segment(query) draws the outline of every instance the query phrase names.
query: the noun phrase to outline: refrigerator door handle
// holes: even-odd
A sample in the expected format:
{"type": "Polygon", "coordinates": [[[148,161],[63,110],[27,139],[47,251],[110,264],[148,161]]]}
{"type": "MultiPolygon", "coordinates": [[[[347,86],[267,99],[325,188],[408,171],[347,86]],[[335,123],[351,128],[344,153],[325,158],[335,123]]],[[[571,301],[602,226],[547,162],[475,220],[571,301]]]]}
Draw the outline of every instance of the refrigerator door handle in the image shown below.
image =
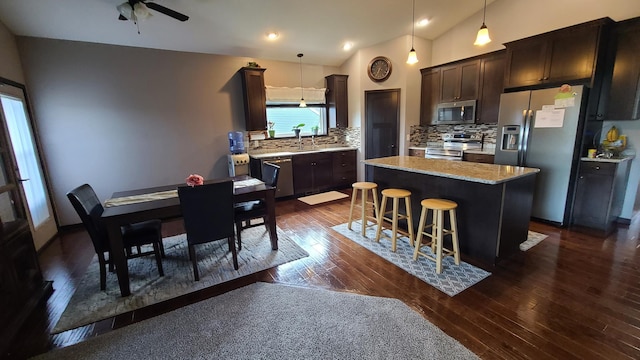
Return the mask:
{"type": "Polygon", "coordinates": [[[521,150],[519,162],[518,166],[525,166],[526,162],[528,146],[529,136],[533,120],[533,110],[528,109],[528,110],[523,111],[524,117],[523,122],[524,120],[524,130],[523,134],[521,150]]]}
{"type": "Polygon", "coordinates": [[[527,109],[523,109],[525,110],[522,110],[522,126],[519,137],[520,137],[518,147],[517,165],[520,166],[523,164],[523,160],[524,152],[526,149],[526,143],[525,145],[526,136],[527,130],[526,132],[527,120],[527,109]]]}

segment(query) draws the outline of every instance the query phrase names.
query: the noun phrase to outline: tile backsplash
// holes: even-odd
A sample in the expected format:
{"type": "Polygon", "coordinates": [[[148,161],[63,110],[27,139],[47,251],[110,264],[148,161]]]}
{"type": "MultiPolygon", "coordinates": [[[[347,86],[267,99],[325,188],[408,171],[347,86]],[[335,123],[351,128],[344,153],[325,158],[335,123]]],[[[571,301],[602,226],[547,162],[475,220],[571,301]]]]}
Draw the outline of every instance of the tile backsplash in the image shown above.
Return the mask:
{"type": "Polygon", "coordinates": [[[411,126],[410,133],[410,145],[415,146],[424,147],[428,145],[435,145],[442,144],[442,139],[441,135],[445,133],[451,133],[456,134],[463,133],[471,135],[475,135],[480,134],[484,135],[484,144],[488,147],[495,147],[496,141],[497,124],[466,124],[464,125],[441,125],[425,126],[417,125],[411,126]]]}
{"type": "MultiPolygon", "coordinates": [[[[331,128],[328,135],[324,136],[318,136],[313,139],[317,148],[340,147],[351,147],[360,148],[360,128],[331,128]]],[[[299,148],[298,139],[293,137],[289,138],[281,138],[249,141],[247,133],[245,133],[245,147],[248,153],[265,153],[291,151],[299,148]]],[[[304,149],[312,149],[313,145],[311,136],[302,136],[302,144],[304,149]]]]}

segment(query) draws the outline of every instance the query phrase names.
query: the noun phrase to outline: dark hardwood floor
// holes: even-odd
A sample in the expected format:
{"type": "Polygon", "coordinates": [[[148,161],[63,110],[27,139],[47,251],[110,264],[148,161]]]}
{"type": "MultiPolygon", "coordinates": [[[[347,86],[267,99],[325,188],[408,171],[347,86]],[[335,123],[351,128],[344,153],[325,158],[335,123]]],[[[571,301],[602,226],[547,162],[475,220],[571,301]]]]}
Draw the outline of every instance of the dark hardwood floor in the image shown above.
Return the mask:
{"type": "MultiPolygon", "coordinates": [[[[640,216],[636,216],[630,225],[620,227],[617,232],[606,238],[534,222],[530,226],[531,230],[550,235],[543,242],[526,252],[519,253],[491,268],[483,267],[492,272],[491,276],[454,297],[450,297],[331,230],[331,226],[347,222],[349,207],[349,198],[321,205],[309,206],[297,200],[279,201],[277,207],[277,225],[311,255],[306,258],[189,295],[53,336],[49,334],[68,302],[94,253],[87,234],[81,230],[71,230],[61,234],[41,252],[40,259],[45,279],[53,281],[54,294],[36,310],[15,339],[9,354],[3,354],[6,358],[21,359],[59,347],[67,346],[173,309],[259,281],[282,283],[400,299],[483,359],[640,359],[640,216]]],[[[181,220],[164,223],[163,232],[168,236],[183,232],[181,220]]]]}

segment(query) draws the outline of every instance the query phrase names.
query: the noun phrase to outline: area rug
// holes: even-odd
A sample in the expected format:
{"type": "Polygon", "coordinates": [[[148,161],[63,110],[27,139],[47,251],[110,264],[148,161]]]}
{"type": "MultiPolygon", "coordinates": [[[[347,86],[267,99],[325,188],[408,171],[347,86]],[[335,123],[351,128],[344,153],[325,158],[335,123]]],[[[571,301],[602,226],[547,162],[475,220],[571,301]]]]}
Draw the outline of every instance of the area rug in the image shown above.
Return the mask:
{"type": "Polygon", "coordinates": [[[526,251],[538,244],[549,236],[529,230],[528,233],[528,239],[520,244],[519,245],[520,250],[522,251],[526,251]]]}
{"type": "MultiPolygon", "coordinates": [[[[361,222],[352,222],[352,231],[347,228],[347,223],[332,227],[332,229],[368,249],[430,285],[450,296],[454,296],[489,276],[491,273],[462,261],[456,266],[452,257],[443,258],[441,274],[436,274],[436,263],[420,256],[417,261],[413,260],[413,248],[409,243],[408,238],[404,236],[398,236],[396,252],[391,252],[390,230],[382,230],[388,238],[381,238],[380,242],[375,242],[376,227],[366,228],[366,237],[361,236],[361,222]]],[[[423,251],[430,253],[430,249],[424,246],[423,251]]]]}
{"type": "Polygon", "coordinates": [[[57,349],[38,356],[37,360],[58,359],[103,359],[107,360],[130,359],[427,359],[479,359],[476,355],[399,300],[275,284],[256,283],[93,338],[69,347],[57,349]]]}
{"type": "Polygon", "coordinates": [[[342,199],[348,197],[346,194],[336,191],[327,192],[308,196],[298,198],[298,200],[310,205],[315,205],[326,202],[342,199]]]}
{"type": "Polygon", "coordinates": [[[116,273],[108,273],[106,291],[99,291],[99,267],[96,255],[66,308],[52,332],[54,334],[157,303],[218,284],[308,256],[308,253],[278,229],[278,251],[272,251],[268,233],[265,227],[248,228],[242,232],[242,250],[238,252],[239,270],[234,270],[232,260],[226,239],[196,246],[200,281],[193,281],[193,269],[188,257],[188,248],[185,234],[170,237],[163,239],[166,257],[163,261],[164,277],[159,277],[154,255],[128,260],[131,295],[123,298],[120,294],[116,273]]]}

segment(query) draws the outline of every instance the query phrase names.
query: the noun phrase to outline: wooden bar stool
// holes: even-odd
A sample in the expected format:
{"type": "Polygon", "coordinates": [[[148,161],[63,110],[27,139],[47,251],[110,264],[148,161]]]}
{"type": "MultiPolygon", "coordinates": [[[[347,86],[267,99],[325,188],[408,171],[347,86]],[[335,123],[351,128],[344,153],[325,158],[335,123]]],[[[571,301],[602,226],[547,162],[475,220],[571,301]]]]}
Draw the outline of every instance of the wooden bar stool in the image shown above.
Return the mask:
{"type": "Polygon", "coordinates": [[[352,184],[353,189],[348,224],[348,228],[350,231],[353,218],[354,210],[355,206],[360,206],[360,217],[362,224],[361,230],[362,232],[362,236],[366,236],[365,233],[367,227],[376,225],[379,211],[379,208],[377,192],[377,184],[370,182],[357,182],[352,184]],[[374,214],[375,216],[368,215],[366,210],[368,205],[373,205],[374,214]],[[357,205],[356,200],[359,189],[361,193],[361,203],[357,205]],[[373,202],[368,201],[368,193],[369,189],[373,195],[373,202]],[[373,224],[368,226],[368,220],[372,220],[373,224]]]}
{"type": "Polygon", "coordinates": [[[380,209],[378,215],[376,239],[377,243],[380,239],[384,221],[391,222],[392,238],[391,236],[392,246],[392,251],[396,252],[396,241],[398,233],[409,237],[409,242],[413,247],[413,239],[414,239],[412,218],[411,213],[411,202],[410,198],[411,192],[407,190],[401,189],[390,188],[382,191],[382,200],[380,209]],[[398,220],[402,219],[407,219],[408,232],[398,229],[398,220]],[[403,199],[405,204],[405,214],[400,214],[398,211],[400,199],[403,199]],[[387,198],[392,198],[393,202],[392,211],[386,211],[387,198]],[[384,216],[390,213],[393,214],[391,218],[384,216]]]}
{"type": "Polygon", "coordinates": [[[442,199],[423,199],[421,203],[422,208],[418,231],[413,257],[414,261],[421,255],[436,262],[436,273],[440,274],[442,270],[442,262],[443,256],[454,256],[456,266],[460,264],[459,246],[458,241],[456,218],[456,212],[457,204],[453,201],[442,199]],[[452,249],[445,249],[443,243],[443,237],[446,235],[451,235],[452,243],[452,249]],[[431,228],[431,233],[425,232],[425,223],[430,209],[432,212],[432,223],[426,226],[431,228]],[[444,212],[448,210],[450,221],[451,229],[444,229],[444,212]],[[431,250],[435,257],[420,251],[422,246],[430,246],[431,250]],[[422,235],[429,237],[431,240],[423,245],[422,241],[422,235]]]}

